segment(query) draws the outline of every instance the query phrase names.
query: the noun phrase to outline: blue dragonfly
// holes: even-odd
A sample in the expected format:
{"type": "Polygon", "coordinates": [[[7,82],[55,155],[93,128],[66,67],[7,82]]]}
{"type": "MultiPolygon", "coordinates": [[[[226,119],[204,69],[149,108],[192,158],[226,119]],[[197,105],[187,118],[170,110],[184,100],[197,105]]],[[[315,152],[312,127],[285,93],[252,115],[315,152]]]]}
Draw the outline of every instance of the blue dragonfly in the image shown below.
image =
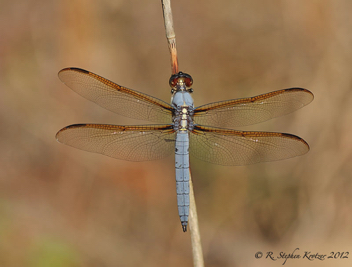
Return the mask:
{"type": "Polygon", "coordinates": [[[285,159],[303,155],[309,151],[309,145],[301,138],[292,134],[273,132],[240,131],[229,128],[255,124],[290,113],[310,103],[314,97],[310,91],[300,88],[292,88],[275,91],[253,97],[216,102],[196,107],[191,96],[193,80],[190,75],[180,72],[171,76],[169,83],[171,90],[171,104],[151,96],[119,85],[91,72],[77,68],[65,68],[59,72],[59,78],[70,88],[82,96],[111,111],[127,117],[154,122],[160,124],[148,125],[127,126],[100,124],[74,124],[61,129],[56,136],[58,141],[67,145],[86,151],[98,153],[118,159],[130,161],[145,161],[161,159],[174,153],[175,159],[177,201],[179,215],[183,231],[187,231],[189,211],[189,154],[204,161],[220,165],[244,165],[285,159]]]}

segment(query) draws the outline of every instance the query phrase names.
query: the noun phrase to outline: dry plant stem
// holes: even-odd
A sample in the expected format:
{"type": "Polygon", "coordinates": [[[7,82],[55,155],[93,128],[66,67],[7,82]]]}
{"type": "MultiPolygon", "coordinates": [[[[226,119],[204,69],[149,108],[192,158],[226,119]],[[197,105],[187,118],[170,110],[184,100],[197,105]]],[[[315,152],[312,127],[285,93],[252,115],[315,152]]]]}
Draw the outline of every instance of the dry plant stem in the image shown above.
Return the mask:
{"type": "MultiPolygon", "coordinates": [[[[189,225],[190,232],[194,265],[196,267],[204,267],[204,263],[202,249],[200,239],[200,235],[196,207],[190,169],[189,171],[189,176],[190,198],[189,225]]],[[[172,16],[171,5],[170,0],[161,0],[163,11],[164,22],[167,40],[171,56],[172,74],[178,73],[178,63],[176,45],[176,37],[173,26],[173,21],[172,16]]]]}
{"type": "Polygon", "coordinates": [[[173,26],[173,21],[170,0],[161,0],[162,4],[164,21],[165,28],[167,41],[168,41],[168,45],[171,57],[171,60],[172,74],[174,74],[178,73],[178,62],[176,46],[176,37],[173,26]]]}
{"type": "Polygon", "coordinates": [[[193,185],[191,177],[191,173],[189,170],[189,175],[190,181],[189,179],[190,193],[190,203],[189,224],[191,239],[192,246],[192,250],[194,266],[199,267],[204,267],[204,263],[202,249],[201,245],[199,227],[196,206],[193,188],[193,185]]]}

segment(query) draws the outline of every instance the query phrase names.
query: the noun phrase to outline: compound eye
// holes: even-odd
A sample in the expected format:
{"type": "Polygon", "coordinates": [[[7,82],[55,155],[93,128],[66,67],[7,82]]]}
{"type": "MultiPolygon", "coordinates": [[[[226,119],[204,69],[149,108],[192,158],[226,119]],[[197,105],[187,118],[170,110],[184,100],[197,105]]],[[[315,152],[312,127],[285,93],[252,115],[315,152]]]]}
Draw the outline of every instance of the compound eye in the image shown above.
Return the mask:
{"type": "Polygon", "coordinates": [[[172,75],[169,81],[169,84],[172,88],[176,86],[177,84],[177,82],[179,78],[178,74],[173,74],[175,75],[172,75]]]}
{"type": "Polygon", "coordinates": [[[184,81],[186,85],[186,87],[191,87],[193,83],[193,79],[188,75],[186,75],[190,77],[186,77],[185,76],[184,81]]]}
{"type": "Polygon", "coordinates": [[[177,85],[179,79],[182,78],[182,79],[187,87],[191,87],[193,83],[193,80],[191,76],[185,73],[181,72],[178,73],[173,75],[172,75],[169,81],[170,86],[173,88],[177,85]]]}

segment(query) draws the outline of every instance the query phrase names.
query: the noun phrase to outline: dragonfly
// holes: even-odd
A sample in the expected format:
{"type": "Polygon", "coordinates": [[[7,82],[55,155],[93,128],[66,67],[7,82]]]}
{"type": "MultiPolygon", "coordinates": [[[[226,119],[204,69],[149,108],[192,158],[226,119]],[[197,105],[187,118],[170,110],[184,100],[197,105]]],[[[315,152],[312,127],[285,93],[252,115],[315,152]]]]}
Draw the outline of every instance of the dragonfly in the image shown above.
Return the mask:
{"type": "Polygon", "coordinates": [[[310,103],[314,97],[310,91],[302,88],[296,88],[284,89],[252,97],[221,101],[195,107],[192,96],[192,88],[193,80],[191,76],[182,72],[172,75],[168,82],[171,88],[171,104],[154,97],[138,91],[126,88],[89,71],[77,68],[64,68],[58,74],[61,81],[78,94],[108,110],[127,117],[153,122],[158,124],[140,125],[77,124],[65,127],[56,134],[56,139],[62,143],[86,151],[98,153],[117,159],[131,161],[147,161],[161,159],[175,153],[176,188],[178,211],[183,231],[187,231],[189,212],[189,155],[213,164],[235,166],[286,159],[302,155],[309,151],[309,144],[298,136],[287,133],[233,130],[232,127],[251,125],[290,113],[310,103]]]}

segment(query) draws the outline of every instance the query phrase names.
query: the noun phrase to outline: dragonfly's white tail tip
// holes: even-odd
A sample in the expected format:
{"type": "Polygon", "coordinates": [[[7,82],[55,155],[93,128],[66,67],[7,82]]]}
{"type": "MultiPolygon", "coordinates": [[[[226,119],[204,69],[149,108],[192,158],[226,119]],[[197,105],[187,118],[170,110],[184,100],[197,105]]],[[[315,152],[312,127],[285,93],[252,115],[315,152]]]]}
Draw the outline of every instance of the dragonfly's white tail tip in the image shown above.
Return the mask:
{"type": "Polygon", "coordinates": [[[188,231],[187,230],[187,222],[181,222],[183,231],[184,232],[188,231]]]}

